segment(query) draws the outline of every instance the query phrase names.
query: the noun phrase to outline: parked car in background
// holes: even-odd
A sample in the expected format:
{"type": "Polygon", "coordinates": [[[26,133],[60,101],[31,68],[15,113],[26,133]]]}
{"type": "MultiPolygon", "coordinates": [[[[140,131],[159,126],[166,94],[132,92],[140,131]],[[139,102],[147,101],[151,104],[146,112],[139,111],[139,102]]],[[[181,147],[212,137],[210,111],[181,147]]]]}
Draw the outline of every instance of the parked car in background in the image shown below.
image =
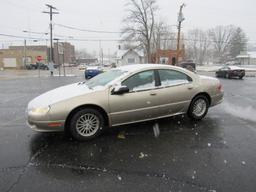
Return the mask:
{"type": "Polygon", "coordinates": [[[186,69],[191,71],[194,72],[196,71],[196,64],[192,61],[185,61],[178,64],[178,66],[179,66],[186,69]]]}
{"type": "Polygon", "coordinates": [[[77,83],[61,87],[45,93],[41,95],[29,102],[27,110],[28,120],[28,125],[34,130],[47,132],[56,131],[68,131],[76,140],[87,140],[95,137],[101,133],[105,128],[127,124],[163,118],[177,115],[186,114],[193,120],[200,120],[205,117],[209,108],[222,102],[223,98],[223,90],[219,80],[213,77],[201,76],[179,67],[165,65],[145,64],[138,64],[112,69],[97,76],[87,81],[77,83]]]}
{"type": "Polygon", "coordinates": [[[47,65],[43,63],[36,63],[34,64],[28,64],[26,65],[26,69],[31,70],[35,70],[40,68],[42,70],[49,70],[49,69],[48,65],[47,65]]]}
{"type": "Polygon", "coordinates": [[[233,78],[237,78],[242,79],[245,75],[245,69],[241,68],[237,66],[223,66],[225,67],[221,67],[217,72],[216,70],[215,76],[218,77],[229,78],[227,79],[233,78]]]}
{"type": "Polygon", "coordinates": [[[85,77],[85,79],[89,79],[94,77],[99,74],[103,72],[102,68],[97,66],[93,67],[87,67],[87,68],[84,73],[85,77]]]}
{"type": "Polygon", "coordinates": [[[78,67],[79,70],[85,70],[87,68],[86,64],[80,64],[78,67]]]}

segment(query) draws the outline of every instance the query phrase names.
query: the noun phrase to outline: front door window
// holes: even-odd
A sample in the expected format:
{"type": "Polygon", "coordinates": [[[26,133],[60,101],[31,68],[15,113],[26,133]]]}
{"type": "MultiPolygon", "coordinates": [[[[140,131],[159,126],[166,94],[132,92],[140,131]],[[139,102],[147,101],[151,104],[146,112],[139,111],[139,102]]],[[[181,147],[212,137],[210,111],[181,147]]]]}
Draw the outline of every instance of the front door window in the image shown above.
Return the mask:
{"type": "Polygon", "coordinates": [[[129,88],[130,92],[135,91],[146,90],[151,89],[155,87],[155,82],[154,71],[152,70],[148,71],[146,71],[139,73],[138,73],[130,77],[124,81],[123,80],[122,85],[126,85],[129,88]]]}

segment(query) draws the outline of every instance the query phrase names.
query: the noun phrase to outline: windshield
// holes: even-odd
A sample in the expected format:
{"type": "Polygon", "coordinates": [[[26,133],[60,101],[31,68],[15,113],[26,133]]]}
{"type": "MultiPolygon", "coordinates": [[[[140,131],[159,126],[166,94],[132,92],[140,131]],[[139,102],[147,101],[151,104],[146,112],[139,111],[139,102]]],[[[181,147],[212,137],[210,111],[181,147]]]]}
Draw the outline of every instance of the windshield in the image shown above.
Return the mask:
{"type": "Polygon", "coordinates": [[[126,72],[127,71],[119,70],[112,70],[105,72],[98,75],[86,82],[86,84],[89,88],[93,88],[99,86],[104,86],[110,82],[117,78],[126,72]]]}

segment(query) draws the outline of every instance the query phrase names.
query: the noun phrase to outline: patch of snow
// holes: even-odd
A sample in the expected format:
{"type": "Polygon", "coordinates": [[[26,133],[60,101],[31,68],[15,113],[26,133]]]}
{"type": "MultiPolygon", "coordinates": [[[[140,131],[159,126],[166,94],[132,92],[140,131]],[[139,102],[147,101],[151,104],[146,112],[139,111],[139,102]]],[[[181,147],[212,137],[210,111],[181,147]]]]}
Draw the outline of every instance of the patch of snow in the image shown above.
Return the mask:
{"type": "Polygon", "coordinates": [[[155,81],[150,82],[152,83],[148,83],[143,85],[137,86],[133,88],[132,87],[132,91],[136,91],[145,89],[154,88],[155,84],[155,81]]]}
{"type": "MultiPolygon", "coordinates": [[[[95,90],[89,89],[86,85],[82,84],[81,84],[76,83],[72,84],[60,87],[47,92],[35,98],[31,101],[29,102],[28,106],[28,110],[39,107],[48,107],[48,106],[61,101],[74,97],[89,93],[94,92],[95,90]]],[[[102,87],[101,87],[102,90],[104,88],[102,87]]],[[[97,89],[98,90],[100,90],[100,88],[97,89]]]]}
{"type": "Polygon", "coordinates": [[[119,175],[117,175],[118,180],[121,181],[122,179],[123,178],[119,175]]]}
{"type": "Polygon", "coordinates": [[[209,146],[207,147],[211,147],[211,143],[206,144],[209,146]]]}
{"type": "Polygon", "coordinates": [[[143,153],[144,152],[140,152],[139,158],[141,159],[147,157],[148,157],[148,155],[143,153]]]}
{"type": "Polygon", "coordinates": [[[169,86],[178,85],[188,83],[190,82],[187,80],[164,80],[166,81],[161,81],[161,85],[164,86],[169,86]]]}
{"type": "Polygon", "coordinates": [[[153,125],[153,129],[154,135],[157,139],[158,138],[160,134],[159,124],[157,123],[156,123],[153,125]]]}
{"type": "Polygon", "coordinates": [[[243,166],[244,165],[247,163],[244,161],[241,162],[243,166]]]}
{"type": "Polygon", "coordinates": [[[237,117],[247,120],[253,121],[256,122],[256,115],[252,115],[252,114],[256,114],[256,109],[251,106],[245,107],[244,107],[229,103],[230,102],[226,102],[221,105],[224,110],[225,111],[230,114],[237,117]]]}

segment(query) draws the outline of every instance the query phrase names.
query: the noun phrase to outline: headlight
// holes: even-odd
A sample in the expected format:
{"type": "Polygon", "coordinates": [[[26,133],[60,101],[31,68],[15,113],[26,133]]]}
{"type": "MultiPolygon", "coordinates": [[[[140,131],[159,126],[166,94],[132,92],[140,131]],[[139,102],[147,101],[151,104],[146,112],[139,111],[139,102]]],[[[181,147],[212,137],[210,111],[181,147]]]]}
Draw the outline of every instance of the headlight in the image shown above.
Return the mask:
{"type": "Polygon", "coordinates": [[[50,108],[49,106],[47,107],[41,107],[43,108],[40,107],[31,109],[30,111],[33,113],[40,114],[47,114],[45,113],[49,112],[50,108]]]}

